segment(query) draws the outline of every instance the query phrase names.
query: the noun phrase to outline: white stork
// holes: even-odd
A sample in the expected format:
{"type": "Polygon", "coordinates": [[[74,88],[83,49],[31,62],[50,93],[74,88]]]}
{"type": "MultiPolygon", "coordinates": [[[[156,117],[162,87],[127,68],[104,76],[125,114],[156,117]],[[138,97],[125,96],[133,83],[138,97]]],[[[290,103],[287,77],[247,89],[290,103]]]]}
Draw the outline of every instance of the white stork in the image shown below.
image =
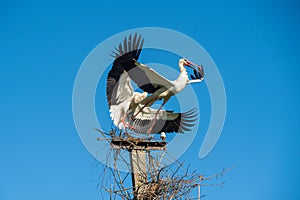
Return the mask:
{"type": "Polygon", "coordinates": [[[178,78],[174,81],[170,81],[162,76],[152,69],[145,65],[138,62],[137,61],[142,49],[143,44],[143,40],[135,34],[133,39],[131,35],[127,38],[124,39],[123,46],[120,43],[119,48],[116,48],[117,52],[113,52],[115,59],[112,68],[108,74],[106,93],[112,119],[113,119],[114,124],[120,128],[125,128],[127,127],[138,133],[149,133],[176,132],[181,133],[189,128],[195,120],[195,109],[185,113],[174,113],[171,111],[160,110],[163,106],[170,98],[170,97],[183,90],[187,84],[194,82],[199,82],[203,80],[204,74],[203,67],[199,66],[195,70],[196,65],[186,59],[180,59],[179,62],[180,73],[178,78]],[[186,66],[193,68],[195,76],[190,77],[195,80],[189,80],[185,67],[186,66]],[[134,92],[130,82],[132,79],[144,93],[134,92]],[[157,110],[150,107],[154,102],[163,99],[162,105],[157,110]],[[153,95],[146,96],[151,93],[153,95]]]}

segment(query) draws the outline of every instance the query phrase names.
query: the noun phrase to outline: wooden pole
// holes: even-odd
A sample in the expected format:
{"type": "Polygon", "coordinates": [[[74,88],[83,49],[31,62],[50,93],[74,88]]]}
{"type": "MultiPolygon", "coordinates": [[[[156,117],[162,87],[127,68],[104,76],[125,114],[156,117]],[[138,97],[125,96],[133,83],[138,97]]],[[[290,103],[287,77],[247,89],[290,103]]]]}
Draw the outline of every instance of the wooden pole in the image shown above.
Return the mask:
{"type": "MultiPolygon", "coordinates": [[[[129,138],[126,140],[121,139],[111,140],[111,147],[117,149],[125,149],[129,151],[130,162],[131,168],[132,184],[134,195],[134,200],[142,200],[145,193],[147,193],[145,185],[148,181],[147,165],[147,161],[146,152],[150,152],[152,150],[165,150],[166,148],[166,142],[161,142],[146,140],[144,140],[136,138],[129,138]]],[[[150,160],[150,155],[149,158],[150,160]]]]}
{"type": "Polygon", "coordinates": [[[146,159],[146,154],[145,150],[140,150],[132,149],[134,150],[130,150],[130,156],[131,168],[132,182],[134,193],[134,199],[136,200],[140,200],[142,195],[145,191],[144,192],[143,185],[147,182],[147,178],[146,159]]]}
{"type": "Polygon", "coordinates": [[[201,192],[200,194],[201,190],[200,192],[201,187],[200,189],[200,184],[198,184],[198,200],[200,200],[201,196],[201,192]]]}

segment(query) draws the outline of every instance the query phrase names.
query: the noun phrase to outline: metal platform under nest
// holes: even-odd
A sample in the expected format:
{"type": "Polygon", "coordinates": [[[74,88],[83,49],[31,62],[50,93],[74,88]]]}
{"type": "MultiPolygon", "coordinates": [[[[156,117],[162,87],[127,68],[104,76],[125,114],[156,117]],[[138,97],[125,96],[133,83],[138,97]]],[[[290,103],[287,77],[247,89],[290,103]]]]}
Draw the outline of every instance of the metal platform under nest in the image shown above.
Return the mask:
{"type": "Polygon", "coordinates": [[[138,150],[166,150],[166,142],[151,141],[143,140],[136,138],[129,138],[125,140],[113,139],[111,140],[111,144],[110,142],[112,148],[119,149],[138,150]]]}

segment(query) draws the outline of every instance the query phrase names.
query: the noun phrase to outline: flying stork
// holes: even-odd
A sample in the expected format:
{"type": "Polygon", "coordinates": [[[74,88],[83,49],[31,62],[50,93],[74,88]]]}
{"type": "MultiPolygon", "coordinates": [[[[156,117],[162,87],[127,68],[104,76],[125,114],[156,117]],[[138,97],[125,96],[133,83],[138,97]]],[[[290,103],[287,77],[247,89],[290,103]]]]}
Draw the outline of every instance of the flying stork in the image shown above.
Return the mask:
{"type": "Polygon", "coordinates": [[[173,132],[182,133],[189,130],[189,128],[195,120],[195,109],[184,113],[174,113],[173,111],[161,110],[167,101],[174,95],[184,89],[187,84],[202,81],[204,77],[204,71],[202,66],[195,67],[196,65],[184,58],[179,60],[179,65],[180,73],[178,77],[175,81],[170,81],[147,66],[137,61],[141,52],[144,40],[136,34],[134,36],[130,35],[127,40],[126,36],[122,45],[121,43],[112,56],[115,58],[112,68],[108,74],[106,90],[106,94],[110,110],[110,115],[113,120],[114,124],[120,128],[128,128],[138,133],[152,133],[173,132]],[[143,90],[143,93],[135,92],[130,84],[131,80],[135,82],[139,88],[143,90]],[[189,80],[185,66],[190,67],[194,69],[194,76],[190,75],[193,80],[189,80]],[[150,107],[154,102],[163,99],[163,102],[157,110],[150,107]]]}

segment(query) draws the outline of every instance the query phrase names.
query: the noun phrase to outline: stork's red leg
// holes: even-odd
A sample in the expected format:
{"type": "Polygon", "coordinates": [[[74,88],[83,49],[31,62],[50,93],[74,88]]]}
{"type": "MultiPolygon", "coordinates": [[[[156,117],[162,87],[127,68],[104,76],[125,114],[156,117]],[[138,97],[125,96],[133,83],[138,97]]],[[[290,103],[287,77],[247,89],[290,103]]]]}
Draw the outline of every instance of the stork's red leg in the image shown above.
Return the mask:
{"type": "Polygon", "coordinates": [[[121,119],[121,121],[123,124],[126,132],[126,128],[130,128],[131,130],[135,130],[134,126],[131,125],[125,121],[127,115],[125,112],[124,115],[121,119]]]}

